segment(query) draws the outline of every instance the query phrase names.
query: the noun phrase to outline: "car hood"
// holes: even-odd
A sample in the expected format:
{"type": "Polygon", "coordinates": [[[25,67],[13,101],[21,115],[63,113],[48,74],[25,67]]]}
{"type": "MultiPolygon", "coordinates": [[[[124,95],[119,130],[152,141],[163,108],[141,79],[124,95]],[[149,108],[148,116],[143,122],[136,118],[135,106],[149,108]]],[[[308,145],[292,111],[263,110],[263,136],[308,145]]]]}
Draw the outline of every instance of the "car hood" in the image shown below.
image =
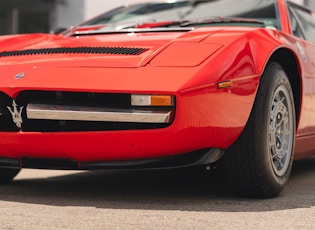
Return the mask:
{"type": "Polygon", "coordinates": [[[198,43],[213,34],[219,31],[219,29],[205,30],[199,30],[171,32],[158,32],[134,33],[85,35],[79,36],[69,36],[65,37],[60,35],[34,34],[25,35],[7,36],[0,38],[0,66],[15,65],[32,65],[71,66],[108,67],[114,67],[127,68],[144,66],[157,54],[171,43],[177,41],[183,41],[193,43],[198,43]]]}

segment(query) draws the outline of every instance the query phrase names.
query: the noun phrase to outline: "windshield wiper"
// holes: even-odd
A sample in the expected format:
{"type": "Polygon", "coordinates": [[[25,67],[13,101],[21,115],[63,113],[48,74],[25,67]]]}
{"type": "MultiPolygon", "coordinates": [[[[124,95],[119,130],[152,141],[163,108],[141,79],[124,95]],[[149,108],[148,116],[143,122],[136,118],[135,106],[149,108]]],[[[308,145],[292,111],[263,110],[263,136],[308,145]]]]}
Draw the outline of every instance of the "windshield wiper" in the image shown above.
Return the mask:
{"type": "Polygon", "coordinates": [[[251,23],[256,24],[265,25],[265,22],[262,20],[252,19],[246,18],[228,17],[223,17],[217,16],[219,17],[213,17],[205,19],[187,20],[183,21],[180,25],[180,27],[193,26],[203,25],[212,24],[237,23],[251,23]]]}

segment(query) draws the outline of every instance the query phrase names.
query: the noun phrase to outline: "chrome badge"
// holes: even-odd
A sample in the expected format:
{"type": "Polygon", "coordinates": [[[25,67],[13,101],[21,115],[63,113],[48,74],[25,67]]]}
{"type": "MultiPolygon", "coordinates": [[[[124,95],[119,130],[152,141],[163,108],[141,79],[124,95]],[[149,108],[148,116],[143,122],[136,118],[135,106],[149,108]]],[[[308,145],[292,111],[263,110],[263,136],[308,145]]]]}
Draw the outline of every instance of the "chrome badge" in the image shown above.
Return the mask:
{"type": "Polygon", "coordinates": [[[24,72],[22,72],[14,76],[14,79],[20,79],[26,76],[26,73],[24,72]]]}
{"type": "Polygon", "coordinates": [[[23,106],[19,108],[18,107],[15,101],[16,100],[13,100],[12,105],[12,107],[7,106],[8,109],[12,116],[13,121],[19,129],[20,127],[21,129],[21,126],[23,122],[22,118],[22,114],[23,106]]]}

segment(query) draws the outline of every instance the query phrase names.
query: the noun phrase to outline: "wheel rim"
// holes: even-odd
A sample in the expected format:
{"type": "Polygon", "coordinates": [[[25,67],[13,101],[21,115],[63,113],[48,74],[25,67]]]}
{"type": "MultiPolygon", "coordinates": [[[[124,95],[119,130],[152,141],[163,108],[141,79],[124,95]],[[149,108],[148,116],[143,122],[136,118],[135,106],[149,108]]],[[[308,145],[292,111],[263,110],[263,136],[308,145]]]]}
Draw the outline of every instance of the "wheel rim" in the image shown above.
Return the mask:
{"type": "Polygon", "coordinates": [[[293,109],[291,103],[290,96],[287,88],[282,85],[277,88],[274,94],[273,98],[270,112],[269,135],[270,156],[273,169],[276,175],[280,177],[286,173],[289,166],[292,154],[293,148],[294,120],[293,109]]]}

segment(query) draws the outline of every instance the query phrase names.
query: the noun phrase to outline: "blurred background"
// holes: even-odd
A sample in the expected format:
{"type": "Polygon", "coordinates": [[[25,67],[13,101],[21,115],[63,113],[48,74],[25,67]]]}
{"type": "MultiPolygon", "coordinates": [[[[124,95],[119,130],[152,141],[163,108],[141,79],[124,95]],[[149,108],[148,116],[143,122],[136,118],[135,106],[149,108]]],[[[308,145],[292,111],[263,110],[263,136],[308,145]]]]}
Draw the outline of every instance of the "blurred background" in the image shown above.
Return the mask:
{"type": "MultiPolygon", "coordinates": [[[[38,32],[49,32],[51,29],[61,27],[67,27],[71,26],[95,16],[103,12],[114,8],[118,6],[134,2],[139,2],[139,0],[0,0],[0,35],[7,34],[14,34],[38,32]]],[[[290,0],[297,3],[308,6],[315,11],[315,0],[290,0]]]]}

